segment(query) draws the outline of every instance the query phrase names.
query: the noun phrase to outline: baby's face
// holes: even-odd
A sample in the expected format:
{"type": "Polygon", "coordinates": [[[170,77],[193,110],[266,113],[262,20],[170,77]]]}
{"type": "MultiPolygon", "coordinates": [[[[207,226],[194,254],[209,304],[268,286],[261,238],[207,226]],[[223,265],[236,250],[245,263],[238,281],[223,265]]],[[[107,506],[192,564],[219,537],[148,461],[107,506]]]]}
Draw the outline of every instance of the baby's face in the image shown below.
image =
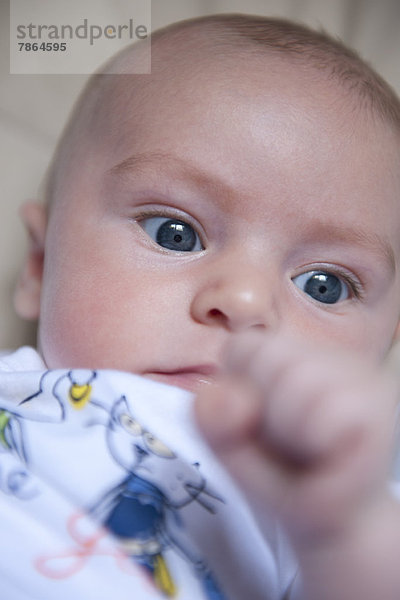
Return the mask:
{"type": "Polygon", "coordinates": [[[302,336],[324,346],[333,342],[380,360],[385,355],[397,331],[400,308],[399,258],[400,254],[400,184],[397,140],[387,127],[352,109],[341,90],[300,73],[297,68],[275,62],[250,69],[233,64],[183,67],[144,82],[134,101],[120,89],[120,112],[99,126],[98,140],[72,170],[51,211],[47,238],[39,334],[39,347],[49,367],[68,366],[118,368],[191,389],[212,377],[219,368],[222,350],[232,335],[250,328],[302,336]]]}

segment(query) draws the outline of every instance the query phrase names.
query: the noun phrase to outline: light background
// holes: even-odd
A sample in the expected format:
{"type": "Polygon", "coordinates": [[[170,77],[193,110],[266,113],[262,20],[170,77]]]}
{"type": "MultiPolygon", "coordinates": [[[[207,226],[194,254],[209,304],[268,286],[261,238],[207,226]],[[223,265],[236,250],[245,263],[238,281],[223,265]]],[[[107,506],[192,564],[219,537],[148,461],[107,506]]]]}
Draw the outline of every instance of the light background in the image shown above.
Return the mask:
{"type": "MultiPolygon", "coordinates": [[[[34,329],[18,319],[12,308],[12,292],[16,278],[26,247],[24,232],[18,218],[18,208],[24,200],[37,197],[40,182],[71,106],[87,77],[66,75],[61,76],[9,75],[9,0],[0,0],[0,162],[2,195],[0,207],[0,348],[13,348],[24,343],[34,343],[34,329]]],[[[400,0],[152,0],[152,30],[180,19],[220,12],[241,12],[293,18],[317,27],[322,27],[359,51],[392,85],[400,94],[400,0]]],[[[99,11],[112,5],[112,0],[98,0],[99,11]]]]}

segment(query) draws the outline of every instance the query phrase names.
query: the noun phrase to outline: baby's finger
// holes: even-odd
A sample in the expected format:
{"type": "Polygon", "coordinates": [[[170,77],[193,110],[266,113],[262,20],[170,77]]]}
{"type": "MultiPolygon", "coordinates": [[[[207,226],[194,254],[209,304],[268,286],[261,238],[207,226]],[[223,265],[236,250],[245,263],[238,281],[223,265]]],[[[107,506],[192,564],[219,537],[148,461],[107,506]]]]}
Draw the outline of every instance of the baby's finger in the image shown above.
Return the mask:
{"type": "Polygon", "coordinates": [[[361,443],[366,439],[371,445],[378,437],[380,442],[386,436],[390,440],[390,433],[386,430],[394,422],[394,391],[390,381],[383,376],[376,373],[369,373],[355,362],[352,369],[346,374],[346,365],[340,360],[324,360],[314,357],[312,361],[305,361],[292,366],[287,376],[277,381],[264,408],[263,428],[266,439],[299,462],[304,461],[324,460],[340,453],[348,444],[361,443]]]}
{"type": "Polygon", "coordinates": [[[203,388],[195,400],[195,416],[197,424],[201,432],[217,456],[238,483],[253,505],[261,504],[264,511],[267,505],[275,510],[278,508],[280,499],[286,495],[291,479],[276,460],[276,456],[269,456],[265,448],[259,442],[260,437],[259,433],[262,407],[259,399],[249,387],[241,383],[233,384],[231,379],[219,384],[203,388]]]}

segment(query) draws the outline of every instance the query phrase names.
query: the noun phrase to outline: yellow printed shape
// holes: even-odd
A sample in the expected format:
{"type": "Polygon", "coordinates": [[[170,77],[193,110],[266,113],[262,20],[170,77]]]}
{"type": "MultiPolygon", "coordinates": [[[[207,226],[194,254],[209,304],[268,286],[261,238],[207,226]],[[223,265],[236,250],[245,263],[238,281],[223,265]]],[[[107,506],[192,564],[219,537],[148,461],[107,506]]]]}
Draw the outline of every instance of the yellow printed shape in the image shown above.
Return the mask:
{"type": "Polygon", "coordinates": [[[156,585],[163,591],[165,595],[169,597],[173,597],[176,595],[177,591],[176,587],[172,579],[167,566],[164,559],[161,554],[154,555],[154,577],[156,585]]]}
{"type": "Polygon", "coordinates": [[[91,397],[92,387],[90,384],[86,384],[80,385],[75,383],[70,386],[69,392],[69,400],[71,404],[75,409],[79,410],[83,409],[90,400],[91,397]]]}

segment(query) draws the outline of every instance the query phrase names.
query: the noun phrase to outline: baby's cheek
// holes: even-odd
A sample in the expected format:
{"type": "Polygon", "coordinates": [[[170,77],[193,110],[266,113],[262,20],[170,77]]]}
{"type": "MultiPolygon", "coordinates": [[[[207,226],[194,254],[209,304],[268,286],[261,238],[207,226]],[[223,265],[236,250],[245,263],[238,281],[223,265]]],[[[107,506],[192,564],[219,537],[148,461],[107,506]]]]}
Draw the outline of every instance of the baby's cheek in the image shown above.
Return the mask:
{"type": "Polygon", "coordinates": [[[50,368],[65,367],[86,367],[101,366],[100,361],[109,347],[111,338],[110,333],[113,329],[111,308],[101,292],[94,294],[87,290],[73,290],[69,291],[59,289],[52,294],[43,305],[39,329],[39,346],[46,363],[50,368]]]}

